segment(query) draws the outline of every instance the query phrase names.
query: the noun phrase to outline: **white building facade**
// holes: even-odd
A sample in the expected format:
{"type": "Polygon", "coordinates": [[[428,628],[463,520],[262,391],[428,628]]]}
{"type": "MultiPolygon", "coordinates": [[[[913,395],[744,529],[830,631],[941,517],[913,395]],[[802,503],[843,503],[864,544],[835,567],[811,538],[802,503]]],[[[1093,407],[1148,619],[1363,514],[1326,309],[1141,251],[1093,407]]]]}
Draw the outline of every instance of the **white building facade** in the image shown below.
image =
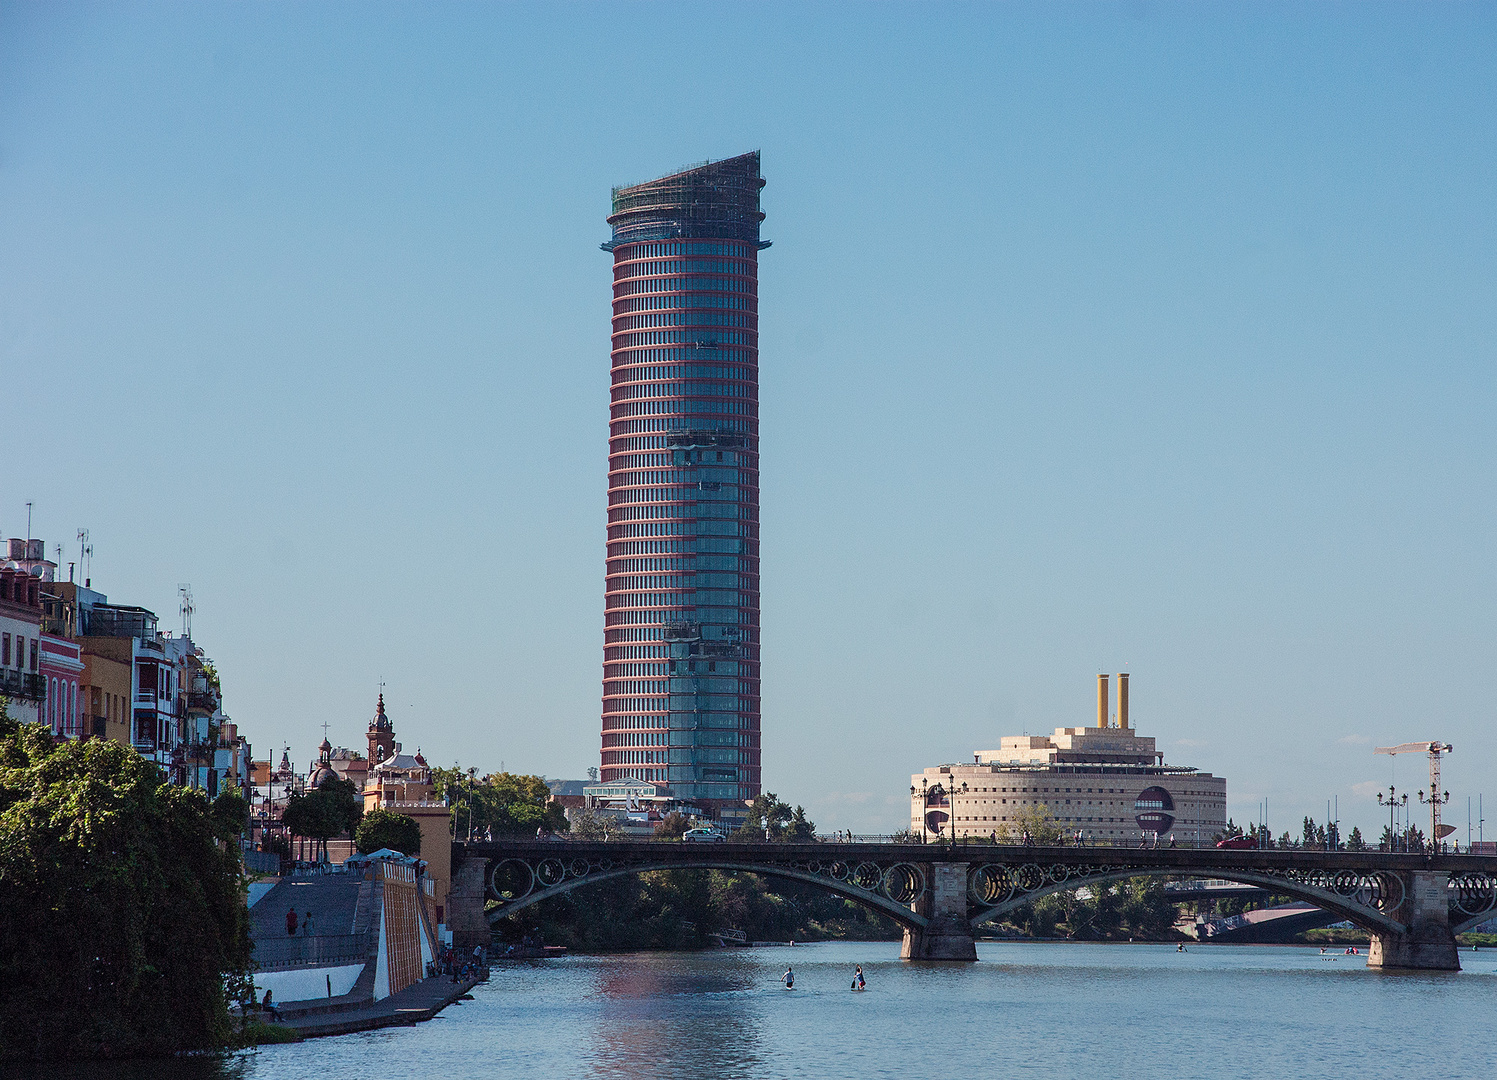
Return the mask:
{"type": "Polygon", "coordinates": [[[1067,838],[1078,834],[1089,843],[1136,846],[1141,843],[1171,842],[1189,846],[1209,846],[1226,826],[1226,779],[1188,766],[1166,765],[1153,737],[1139,736],[1128,724],[1127,674],[1119,676],[1119,709],[1114,717],[1107,711],[1107,676],[1099,678],[1099,722],[1097,727],[1056,728],[1051,736],[1004,736],[997,750],[974,751],[974,761],[929,767],[911,777],[910,831],[927,838],[1022,840],[1025,828],[1039,815],[1049,815],[1067,838]]]}

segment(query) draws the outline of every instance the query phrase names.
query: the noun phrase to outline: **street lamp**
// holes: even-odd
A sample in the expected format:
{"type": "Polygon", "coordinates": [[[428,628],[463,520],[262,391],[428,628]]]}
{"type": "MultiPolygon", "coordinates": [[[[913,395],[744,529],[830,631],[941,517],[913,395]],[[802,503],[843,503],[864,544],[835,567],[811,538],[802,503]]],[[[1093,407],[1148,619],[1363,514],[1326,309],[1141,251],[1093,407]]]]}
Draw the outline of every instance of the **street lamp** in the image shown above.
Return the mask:
{"type": "Polygon", "coordinates": [[[948,803],[948,815],[951,828],[952,845],[956,845],[957,840],[955,828],[956,813],[956,804],[955,800],[958,793],[965,794],[969,789],[965,781],[961,785],[959,790],[956,786],[954,774],[949,786],[948,803]]]}
{"type": "MultiPolygon", "coordinates": [[[[929,804],[927,787],[928,779],[922,776],[920,789],[918,793],[921,799],[921,808],[920,815],[922,839],[922,844],[928,842],[926,823],[926,816],[929,804]]],[[[912,799],[916,796],[917,790],[912,783],[910,790],[912,799]]]]}
{"type": "Polygon", "coordinates": [[[1392,852],[1397,850],[1397,838],[1396,815],[1398,808],[1407,805],[1409,796],[1405,793],[1400,797],[1396,795],[1396,788],[1390,784],[1388,797],[1386,801],[1380,791],[1377,795],[1378,804],[1390,807],[1389,851],[1392,852]]]}
{"type": "Polygon", "coordinates": [[[1440,845],[1442,839],[1439,835],[1439,807],[1448,804],[1450,798],[1448,790],[1439,795],[1432,789],[1427,800],[1424,791],[1420,789],[1418,796],[1420,803],[1431,806],[1431,833],[1430,838],[1431,852],[1437,850],[1436,845],[1440,845]]]}

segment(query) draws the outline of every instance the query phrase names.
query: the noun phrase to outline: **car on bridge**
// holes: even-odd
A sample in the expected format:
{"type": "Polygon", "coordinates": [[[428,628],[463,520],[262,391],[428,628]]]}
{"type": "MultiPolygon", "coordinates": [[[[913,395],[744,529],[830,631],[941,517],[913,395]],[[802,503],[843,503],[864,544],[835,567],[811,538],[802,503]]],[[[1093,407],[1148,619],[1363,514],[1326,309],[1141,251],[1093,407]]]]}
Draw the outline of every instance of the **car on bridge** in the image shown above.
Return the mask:
{"type": "Polygon", "coordinates": [[[1217,842],[1216,847],[1220,849],[1255,849],[1259,846],[1257,840],[1253,837],[1244,834],[1225,838],[1217,842]]]}
{"type": "Polygon", "coordinates": [[[685,831],[682,836],[683,842],[722,842],[726,839],[723,834],[712,828],[693,828],[685,831]]]}

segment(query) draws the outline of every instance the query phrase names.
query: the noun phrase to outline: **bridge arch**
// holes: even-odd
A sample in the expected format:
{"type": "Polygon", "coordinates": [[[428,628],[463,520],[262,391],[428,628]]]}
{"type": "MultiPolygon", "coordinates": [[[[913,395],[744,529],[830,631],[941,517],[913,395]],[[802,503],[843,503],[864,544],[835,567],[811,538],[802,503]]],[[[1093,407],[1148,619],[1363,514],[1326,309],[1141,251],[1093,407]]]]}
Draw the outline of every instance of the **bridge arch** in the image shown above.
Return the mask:
{"type": "MultiPolygon", "coordinates": [[[[1408,927],[1370,904],[1364,904],[1332,889],[1270,873],[1212,867],[1209,872],[1212,877],[1266,888],[1279,895],[1291,896],[1332,912],[1373,933],[1406,934],[1408,927]]],[[[969,921],[974,929],[1046,896],[1067,890],[1141,877],[1181,877],[1180,867],[1133,867],[1103,868],[1093,872],[1066,873],[1059,881],[1050,877],[1033,888],[1012,890],[1012,894],[996,903],[984,904],[976,897],[971,898],[979,910],[969,921]]],[[[1378,875],[1385,888],[1397,891],[1386,906],[1396,909],[1403,897],[1403,883],[1396,874],[1378,875]]],[[[1011,874],[1015,868],[1003,864],[995,868],[1011,874]]],[[[980,865],[973,868],[974,873],[984,868],[980,865]]]]}
{"type": "MultiPolygon", "coordinates": [[[[543,884],[537,875],[532,888],[524,895],[501,903],[499,907],[485,913],[491,925],[530,906],[588,885],[625,876],[665,870],[710,869],[750,873],[814,886],[890,918],[906,929],[924,930],[930,921],[905,905],[849,882],[798,867],[750,862],[732,859],[708,859],[694,859],[688,866],[677,862],[645,862],[589,870],[582,874],[569,874],[555,884],[543,884]]],[[[498,864],[517,860],[501,860],[486,866],[486,882],[498,864]]],[[[492,899],[494,892],[491,885],[487,891],[492,899]]]]}

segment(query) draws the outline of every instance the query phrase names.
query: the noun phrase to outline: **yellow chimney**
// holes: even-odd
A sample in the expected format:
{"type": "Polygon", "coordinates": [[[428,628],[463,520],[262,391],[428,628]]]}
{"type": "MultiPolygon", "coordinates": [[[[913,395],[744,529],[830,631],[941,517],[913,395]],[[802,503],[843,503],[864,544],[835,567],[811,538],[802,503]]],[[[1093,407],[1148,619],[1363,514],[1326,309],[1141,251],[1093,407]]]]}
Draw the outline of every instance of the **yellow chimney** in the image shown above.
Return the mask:
{"type": "Polygon", "coordinates": [[[1109,719],[1109,675],[1099,673],[1097,691],[1097,728],[1106,728],[1110,726],[1109,719]]]}
{"type": "Polygon", "coordinates": [[[1117,678],[1118,712],[1118,726],[1123,729],[1129,728],[1129,673],[1118,673],[1117,678]]]}

